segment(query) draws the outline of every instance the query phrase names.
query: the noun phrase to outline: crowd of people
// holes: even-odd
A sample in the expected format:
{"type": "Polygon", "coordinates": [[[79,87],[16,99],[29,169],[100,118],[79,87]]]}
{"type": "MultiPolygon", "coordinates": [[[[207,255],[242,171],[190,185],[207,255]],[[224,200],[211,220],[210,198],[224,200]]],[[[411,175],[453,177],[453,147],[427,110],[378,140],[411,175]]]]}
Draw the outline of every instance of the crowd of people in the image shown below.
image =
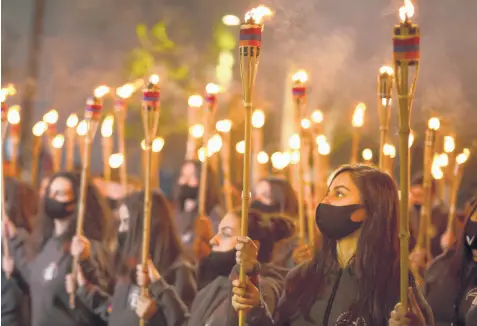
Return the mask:
{"type": "MultiPolygon", "coordinates": [[[[304,243],[298,236],[298,201],[294,190],[287,180],[272,177],[261,180],[253,188],[253,196],[248,215],[248,237],[240,237],[242,208],[225,211],[214,171],[208,170],[205,204],[207,216],[198,216],[201,163],[187,160],[182,166],[171,203],[161,191],[152,192],[149,261],[145,270],[141,262],[145,192],[141,190],[126,194],[120,201],[107,198],[90,180],[85,201],[80,203],[80,173],[62,172],[46,177],[40,189],[10,177],[5,178],[5,216],[2,222],[2,326],[55,326],[138,325],[141,318],[150,326],[238,326],[238,311],[244,311],[246,326],[371,325],[402,325],[477,326],[477,199],[469,199],[464,212],[459,215],[452,236],[446,233],[447,209],[436,195],[433,200],[432,225],[435,230],[431,244],[432,260],[423,268],[409,270],[408,311],[400,304],[399,215],[399,195],[395,181],[390,175],[370,165],[344,165],[332,173],[326,195],[316,207],[315,228],[305,231],[316,233],[317,243],[304,243]],[[76,222],[81,204],[85,210],[83,236],[76,236],[76,222]],[[246,273],[245,282],[238,281],[240,265],[246,273]],[[73,274],[72,266],[75,259],[79,261],[78,270],[73,274]]],[[[422,178],[417,177],[412,180],[410,200],[411,263],[419,260],[419,254],[412,251],[418,231],[421,205],[422,178]]]]}

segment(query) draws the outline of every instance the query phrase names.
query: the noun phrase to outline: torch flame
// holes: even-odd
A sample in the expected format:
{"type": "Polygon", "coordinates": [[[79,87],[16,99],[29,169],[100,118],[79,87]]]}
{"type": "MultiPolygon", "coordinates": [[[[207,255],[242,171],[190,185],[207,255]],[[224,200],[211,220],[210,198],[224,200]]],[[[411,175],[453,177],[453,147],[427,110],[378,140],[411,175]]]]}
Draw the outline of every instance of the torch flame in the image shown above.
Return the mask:
{"type": "Polygon", "coordinates": [[[415,139],[415,135],[413,131],[411,131],[409,135],[408,146],[408,148],[411,148],[413,144],[415,139]]]}
{"type": "Polygon", "coordinates": [[[449,162],[449,158],[447,153],[443,153],[436,157],[437,162],[440,167],[444,167],[448,166],[449,162]]]}
{"type": "Polygon", "coordinates": [[[219,152],[222,147],[223,143],[221,136],[219,134],[215,134],[208,142],[208,150],[210,155],[215,153],[219,152]]]}
{"type": "Polygon", "coordinates": [[[232,124],[231,120],[221,120],[216,123],[216,127],[217,131],[224,133],[226,133],[230,132],[232,125],[232,124]]]}
{"type": "Polygon", "coordinates": [[[253,23],[260,24],[265,16],[272,16],[272,12],[268,7],[261,5],[257,7],[252,9],[248,12],[245,15],[245,21],[253,23]]]}
{"type": "Polygon", "coordinates": [[[75,114],[71,114],[68,118],[66,123],[68,128],[75,128],[77,125],[79,120],[77,115],[75,114]]]}
{"type": "Polygon", "coordinates": [[[450,153],[454,151],[455,149],[455,142],[453,137],[451,136],[445,136],[444,139],[444,150],[446,153],[450,153]]]}
{"type": "Polygon", "coordinates": [[[236,145],[236,151],[241,154],[244,154],[245,150],[245,143],[243,140],[239,142],[236,145]]]}
{"type": "Polygon", "coordinates": [[[260,109],[255,109],[252,116],[252,126],[255,128],[262,128],[265,122],[265,116],[264,112],[260,109]]]}
{"type": "Polygon", "coordinates": [[[162,148],[163,149],[165,142],[165,140],[161,137],[157,137],[153,140],[152,147],[152,151],[158,153],[156,152],[161,152],[162,148]]]}
{"type": "Polygon", "coordinates": [[[326,136],[322,135],[318,135],[315,140],[316,143],[319,147],[322,144],[327,143],[327,139],[326,136]]]}
{"type": "Polygon", "coordinates": [[[199,138],[203,137],[204,133],[204,126],[200,124],[194,124],[196,125],[192,125],[189,129],[189,132],[193,137],[198,139],[199,138]]]}
{"type": "Polygon", "coordinates": [[[116,154],[111,154],[109,160],[109,164],[111,168],[119,168],[124,162],[124,157],[122,153],[114,153],[116,154]]]}
{"type": "Polygon", "coordinates": [[[330,144],[327,141],[325,137],[325,140],[319,144],[318,145],[318,151],[320,155],[326,156],[330,154],[331,150],[330,144]]]}
{"type": "Polygon", "coordinates": [[[209,94],[215,94],[219,93],[221,89],[219,85],[212,83],[210,83],[206,85],[206,92],[209,94]]]}
{"type": "Polygon", "coordinates": [[[269,157],[267,153],[263,151],[260,151],[257,155],[257,160],[259,164],[265,164],[269,162],[269,157]]]}
{"type": "Polygon", "coordinates": [[[441,167],[443,165],[440,165],[440,158],[435,156],[431,167],[431,173],[433,178],[437,180],[438,180],[442,179],[444,175],[442,170],[441,167]]]}
{"type": "Polygon", "coordinates": [[[314,110],[311,116],[311,120],[315,123],[320,123],[322,122],[324,117],[323,118],[323,113],[319,110],[314,110]]]}
{"type": "Polygon", "coordinates": [[[296,150],[300,149],[300,136],[296,133],[292,135],[289,140],[289,145],[292,150],[296,150]]]}
{"type": "Polygon", "coordinates": [[[460,154],[456,157],[456,162],[460,165],[466,162],[468,159],[470,155],[470,152],[467,148],[467,151],[465,150],[460,154]]]}
{"type": "Polygon", "coordinates": [[[56,124],[58,120],[58,112],[55,110],[49,110],[43,117],[43,121],[48,124],[51,125],[56,124]]]}
{"type": "Polygon", "coordinates": [[[300,151],[296,150],[291,152],[290,161],[293,164],[298,164],[300,161],[300,151]]]}
{"type": "Polygon", "coordinates": [[[114,123],[114,117],[110,115],[108,115],[104,120],[101,127],[101,135],[106,138],[112,136],[114,123]]]}
{"type": "Polygon", "coordinates": [[[364,114],[366,109],[366,105],[363,103],[359,103],[356,107],[353,116],[352,125],[355,127],[362,127],[364,123],[364,114]]]}
{"type": "Polygon", "coordinates": [[[152,75],[151,75],[149,79],[149,82],[152,84],[158,84],[160,80],[160,77],[156,74],[152,75]]]}
{"type": "Polygon", "coordinates": [[[294,82],[305,83],[308,81],[308,75],[306,71],[304,70],[299,70],[299,71],[295,73],[292,77],[292,79],[294,82]]]}
{"type": "Polygon", "coordinates": [[[389,66],[382,66],[379,71],[381,75],[382,74],[386,74],[391,75],[394,73],[392,68],[389,66]]]}
{"type": "Polygon", "coordinates": [[[197,107],[195,108],[201,107],[203,103],[203,99],[202,96],[198,95],[193,95],[189,97],[188,101],[188,105],[191,107],[197,107]]]}
{"type": "Polygon", "coordinates": [[[48,128],[45,122],[43,121],[39,121],[34,125],[32,129],[32,133],[37,137],[41,137],[47,129],[48,128]]]}
{"type": "Polygon", "coordinates": [[[8,84],[7,87],[1,89],[0,93],[2,97],[2,102],[4,101],[7,96],[12,96],[16,94],[16,90],[13,84],[8,84]]]}
{"type": "Polygon", "coordinates": [[[88,125],[86,121],[84,120],[82,120],[77,126],[76,131],[78,135],[82,137],[86,135],[88,129],[88,125]]]}
{"type": "Polygon", "coordinates": [[[405,0],[405,5],[399,9],[399,15],[402,22],[405,22],[412,18],[414,14],[415,10],[414,6],[410,0],[405,0]]]}
{"type": "Polygon", "coordinates": [[[17,105],[10,107],[7,114],[7,119],[9,123],[14,125],[19,124],[21,119],[20,116],[20,107],[17,105]]]}
{"type": "Polygon", "coordinates": [[[94,90],[94,96],[97,98],[101,98],[106,95],[106,94],[110,92],[110,88],[108,86],[102,85],[98,87],[94,90]]]}
{"type": "Polygon", "coordinates": [[[59,134],[55,136],[52,141],[52,147],[56,149],[59,149],[63,147],[64,141],[64,136],[60,134],[59,134]]]}
{"type": "Polygon", "coordinates": [[[305,118],[301,120],[301,127],[304,129],[309,129],[311,126],[311,121],[309,119],[305,118]]]}
{"type": "Polygon", "coordinates": [[[429,119],[428,124],[429,129],[436,131],[437,130],[440,128],[440,121],[439,119],[434,117],[434,118],[429,119]]]}
{"type": "Polygon", "coordinates": [[[371,149],[367,148],[363,150],[362,155],[362,156],[365,161],[369,161],[373,158],[373,154],[371,149]]]}
{"type": "Polygon", "coordinates": [[[121,97],[123,99],[129,98],[134,92],[136,90],[133,84],[129,83],[126,84],[117,88],[116,92],[117,96],[121,97]]]}

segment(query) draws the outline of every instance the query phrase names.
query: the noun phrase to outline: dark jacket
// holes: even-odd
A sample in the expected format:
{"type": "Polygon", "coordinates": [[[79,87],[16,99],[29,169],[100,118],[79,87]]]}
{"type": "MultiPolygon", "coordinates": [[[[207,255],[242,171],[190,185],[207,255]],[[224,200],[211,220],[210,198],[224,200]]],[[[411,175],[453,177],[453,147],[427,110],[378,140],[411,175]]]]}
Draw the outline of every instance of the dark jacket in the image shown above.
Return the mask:
{"type": "MultiPolygon", "coordinates": [[[[474,302],[472,306],[467,314],[466,319],[466,325],[469,326],[473,325],[477,325],[477,302],[474,302]]],[[[476,301],[475,299],[474,301],[476,301]]]]}
{"type": "MultiPolygon", "coordinates": [[[[182,259],[179,259],[177,263],[173,264],[158,282],[150,285],[149,290],[150,294],[156,301],[158,308],[156,314],[151,318],[150,325],[158,326],[181,325],[188,316],[187,311],[187,304],[191,304],[196,294],[196,289],[195,276],[193,267],[182,259]]],[[[92,312],[110,325],[116,326],[125,325],[136,325],[139,321],[135,311],[138,297],[140,293],[140,288],[125,277],[120,277],[117,281],[113,296],[103,292],[97,287],[89,285],[81,288],[78,294],[79,298],[92,312]]]]}
{"type": "MultiPolygon", "coordinates": [[[[48,240],[36,257],[27,262],[25,256],[25,241],[27,235],[19,230],[17,236],[10,241],[10,246],[16,266],[22,277],[28,283],[31,297],[31,318],[33,326],[89,326],[95,323],[96,317],[83,305],[77,302],[75,310],[69,308],[69,296],[66,290],[65,283],[66,275],[71,273],[73,259],[69,251],[68,245],[61,238],[53,237],[48,240]]],[[[81,267],[86,277],[95,284],[107,284],[107,280],[101,280],[100,270],[104,270],[101,265],[107,263],[90,259],[81,262],[81,267]]],[[[102,246],[92,241],[92,250],[96,250],[102,246]]]]}
{"type": "MultiPolygon", "coordinates": [[[[326,283],[323,294],[318,298],[312,306],[308,317],[303,316],[293,308],[295,305],[287,299],[286,292],[283,293],[272,317],[272,314],[263,300],[260,306],[253,308],[247,315],[247,324],[250,326],[269,326],[273,325],[288,326],[340,325],[371,325],[363,317],[359,317],[354,320],[349,320],[350,315],[349,308],[357,293],[357,285],[352,270],[347,268],[336,272],[330,276],[330,281],[326,283]],[[324,322],[325,313],[330,306],[329,316],[327,324],[324,322]]],[[[301,276],[306,264],[302,264],[290,272],[285,282],[289,282],[296,278],[301,276]]],[[[391,312],[397,302],[389,300],[383,299],[383,308],[391,312]]],[[[236,325],[236,318],[231,320],[230,315],[227,321],[228,326],[236,325]]],[[[382,324],[371,326],[385,326],[389,322],[383,319],[382,324]]],[[[428,324],[432,324],[432,317],[428,316],[428,324]]],[[[419,292],[413,284],[416,294],[419,292]]],[[[423,306],[424,312],[428,311],[423,306]]],[[[237,315],[234,311],[232,315],[237,315]]]]}
{"type": "Polygon", "coordinates": [[[465,322],[466,315],[473,302],[477,302],[477,264],[470,262],[465,266],[463,275],[453,275],[450,269],[450,263],[456,251],[449,251],[439,257],[432,263],[425,276],[424,294],[434,313],[436,322],[436,326],[448,326],[452,324],[455,318],[458,318],[454,326],[462,325],[467,325],[465,322]]]}
{"type": "Polygon", "coordinates": [[[29,297],[27,287],[24,283],[20,275],[13,274],[7,279],[5,274],[2,269],[1,274],[1,326],[26,326],[30,325],[29,306],[29,297]]]}

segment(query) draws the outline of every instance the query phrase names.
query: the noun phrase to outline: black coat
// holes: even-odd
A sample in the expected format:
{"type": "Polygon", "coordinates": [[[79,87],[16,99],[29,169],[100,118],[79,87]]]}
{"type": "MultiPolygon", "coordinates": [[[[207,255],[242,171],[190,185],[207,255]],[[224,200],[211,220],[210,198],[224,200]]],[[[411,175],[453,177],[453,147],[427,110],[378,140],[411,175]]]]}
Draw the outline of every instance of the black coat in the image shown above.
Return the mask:
{"type": "Polygon", "coordinates": [[[1,276],[1,285],[1,326],[26,326],[30,325],[29,297],[27,287],[21,278],[21,276],[15,273],[7,279],[5,274],[2,269],[1,276]]]}

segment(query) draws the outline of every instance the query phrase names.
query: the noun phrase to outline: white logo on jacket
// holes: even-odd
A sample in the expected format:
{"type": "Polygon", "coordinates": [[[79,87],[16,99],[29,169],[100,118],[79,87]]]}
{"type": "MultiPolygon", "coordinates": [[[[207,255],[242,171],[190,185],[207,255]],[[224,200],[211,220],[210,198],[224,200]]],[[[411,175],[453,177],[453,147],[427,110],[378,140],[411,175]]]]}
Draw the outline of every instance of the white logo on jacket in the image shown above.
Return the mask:
{"type": "Polygon", "coordinates": [[[347,312],[343,313],[338,317],[338,318],[335,324],[335,326],[365,326],[367,325],[365,320],[362,316],[357,318],[353,321],[351,320],[352,316],[350,311],[347,312]]]}
{"type": "Polygon", "coordinates": [[[51,263],[44,269],[43,274],[43,279],[46,281],[50,281],[57,277],[57,264],[55,263],[51,263]]]}
{"type": "Polygon", "coordinates": [[[475,289],[471,289],[468,293],[466,297],[466,300],[469,300],[470,297],[474,297],[474,298],[471,304],[473,306],[477,306],[477,288],[473,288],[475,289]]]}
{"type": "Polygon", "coordinates": [[[134,310],[137,308],[139,295],[140,295],[140,288],[136,286],[133,286],[130,291],[128,299],[129,305],[132,310],[134,310]]]}

